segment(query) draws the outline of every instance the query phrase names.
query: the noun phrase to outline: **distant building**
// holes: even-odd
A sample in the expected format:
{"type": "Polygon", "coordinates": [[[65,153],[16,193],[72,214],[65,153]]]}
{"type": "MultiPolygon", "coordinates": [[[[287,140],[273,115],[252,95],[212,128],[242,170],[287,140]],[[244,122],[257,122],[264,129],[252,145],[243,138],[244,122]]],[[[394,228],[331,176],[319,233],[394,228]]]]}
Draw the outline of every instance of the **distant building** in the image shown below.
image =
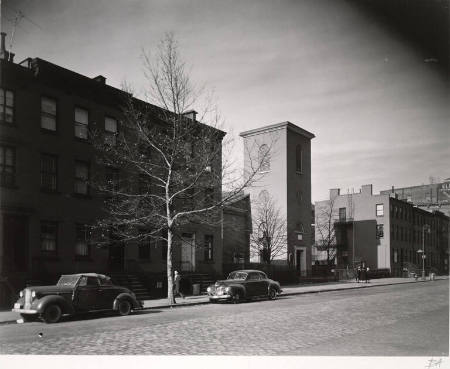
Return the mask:
{"type": "Polygon", "coordinates": [[[244,171],[251,171],[250,167],[252,163],[259,162],[258,158],[264,158],[259,171],[263,178],[247,190],[250,195],[253,212],[255,203],[266,190],[274,200],[276,205],[280,210],[280,215],[286,221],[287,237],[287,243],[285,249],[273,262],[291,266],[301,275],[306,275],[311,269],[311,239],[312,235],[311,226],[311,140],[315,135],[289,122],[283,122],[240,133],[244,140],[244,171]]]}
{"type": "MultiPolygon", "coordinates": [[[[442,273],[448,273],[449,217],[438,211],[428,212],[386,193],[376,195],[372,194],[372,185],[364,185],[359,193],[353,193],[341,194],[339,189],[330,190],[330,199],[315,203],[316,219],[323,209],[329,208],[330,200],[334,202],[332,222],[335,232],[335,240],[336,254],[335,265],[339,268],[352,268],[363,261],[372,269],[389,269],[392,275],[400,276],[405,268],[414,266],[420,269],[422,265],[421,253],[417,251],[425,249],[425,265],[428,271],[432,268],[442,273]]],[[[323,250],[317,249],[313,252],[315,260],[322,260],[325,256],[323,250]]],[[[316,220],[316,245],[320,242],[320,236],[317,231],[318,225],[316,220]]]]}
{"type": "Polygon", "coordinates": [[[380,194],[386,194],[395,193],[399,199],[409,202],[425,210],[432,211],[437,210],[445,214],[450,217],[450,177],[441,182],[398,188],[391,187],[393,189],[380,191],[380,194]]]}

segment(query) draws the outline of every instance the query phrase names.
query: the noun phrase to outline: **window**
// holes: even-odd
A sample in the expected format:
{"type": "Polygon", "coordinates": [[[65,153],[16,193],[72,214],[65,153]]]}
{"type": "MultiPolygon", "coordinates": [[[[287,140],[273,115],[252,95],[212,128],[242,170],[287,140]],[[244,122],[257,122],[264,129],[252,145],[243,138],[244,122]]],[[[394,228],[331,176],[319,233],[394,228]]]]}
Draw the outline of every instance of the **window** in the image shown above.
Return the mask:
{"type": "Polygon", "coordinates": [[[57,236],[58,226],[57,222],[42,221],[40,229],[41,229],[41,251],[48,253],[56,253],[57,247],[57,236]]]}
{"type": "Polygon", "coordinates": [[[115,168],[107,167],[105,169],[105,175],[106,187],[107,191],[111,192],[115,192],[119,191],[119,169],[115,168]]]}
{"type": "Polygon", "coordinates": [[[258,156],[258,162],[260,166],[260,171],[269,171],[270,169],[270,156],[269,149],[268,145],[264,144],[259,147],[258,156]]]}
{"type": "Polygon", "coordinates": [[[296,230],[295,232],[297,240],[301,241],[303,240],[304,228],[302,223],[300,222],[299,221],[296,225],[296,230]]]}
{"type": "Polygon", "coordinates": [[[205,235],[204,244],[204,260],[209,261],[213,260],[213,235],[205,235]]]}
{"type": "Polygon", "coordinates": [[[75,137],[79,138],[80,139],[87,140],[88,136],[88,111],[84,109],[80,108],[75,108],[75,137]]]}
{"type": "Polygon", "coordinates": [[[394,250],[394,256],[393,254],[394,259],[394,263],[397,263],[398,261],[398,254],[397,250],[394,250]]]}
{"type": "Polygon", "coordinates": [[[13,123],[14,117],[14,94],[12,91],[3,89],[4,88],[0,88],[0,122],[11,123],[9,124],[13,123]]]}
{"type": "Polygon", "coordinates": [[[57,190],[57,157],[53,155],[45,154],[41,154],[41,190],[53,192],[57,190]]]}
{"type": "Polygon", "coordinates": [[[105,117],[105,143],[113,146],[116,144],[117,128],[117,120],[113,118],[109,117],[105,117]]]}
{"type": "Polygon", "coordinates": [[[0,146],[0,186],[5,187],[13,187],[15,184],[15,149],[11,147],[5,146],[0,146]]]}
{"type": "Polygon", "coordinates": [[[339,208],[339,221],[346,221],[346,209],[345,207],[343,208],[339,208]]]}
{"type": "Polygon", "coordinates": [[[57,126],[56,121],[56,101],[53,99],[45,97],[41,97],[41,128],[47,130],[52,131],[56,131],[57,126]]]}
{"type": "Polygon", "coordinates": [[[75,255],[78,257],[87,257],[90,255],[90,251],[89,244],[90,234],[89,227],[85,225],[80,224],[76,224],[76,232],[75,251],[75,255]]]}
{"type": "Polygon", "coordinates": [[[376,227],[376,238],[379,239],[384,237],[384,224],[377,224],[376,227]]]}
{"type": "Polygon", "coordinates": [[[150,254],[151,256],[150,249],[151,251],[150,247],[151,245],[149,241],[144,241],[139,243],[138,251],[139,253],[139,259],[144,260],[150,260],[150,254]]]}
{"type": "Polygon", "coordinates": [[[89,168],[89,167],[88,163],[80,161],[76,161],[75,166],[75,175],[74,192],[77,194],[87,195],[88,193],[89,168]]]}
{"type": "Polygon", "coordinates": [[[376,204],[376,216],[379,217],[384,216],[384,204],[376,204]]]}
{"type": "Polygon", "coordinates": [[[303,152],[302,147],[301,145],[297,145],[296,148],[296,172],[298,173],[302,173],[303,171],[302,163],[303,161],[303,152]]]}

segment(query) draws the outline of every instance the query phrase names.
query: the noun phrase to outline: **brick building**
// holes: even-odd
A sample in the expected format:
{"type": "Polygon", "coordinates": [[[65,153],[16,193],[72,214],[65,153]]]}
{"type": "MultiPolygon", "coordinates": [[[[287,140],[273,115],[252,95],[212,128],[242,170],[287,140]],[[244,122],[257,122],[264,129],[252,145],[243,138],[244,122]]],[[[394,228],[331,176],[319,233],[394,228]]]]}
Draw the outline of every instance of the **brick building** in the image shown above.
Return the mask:
{"type": "Polygon", "coordinates": [[[264,159],[260,169],[261,178],[255,185],[250,187],[248,191],[253,209],[255,203],[265,190],[273,199],[276,206],[280,211],[280,218],[285,221],[287,230],[285,251],[272,262],[284,265],[289,265],[296,270],[299,275],[307,275],[311,270],[311,241],[312,237],[311,222],[311,141],[315,135],[289,122],[283,122],[240,133],[244,140],[244,169],[249,171],[252,164],[261,162],[260,158],[264,159]]]}
{"type": "MultiPolygon", "coordinates": [[[[131,272],[147,275],[163,275],[166,268],[166,248],[163,242],[156,242],[108,247],[98,247],[90,243],[89,225],[102,216],[103,199],[88,184],[93,175],[112,180],[120,174],[121,168],[100,167],[95,158],[95,151],[87,134],[92,128],[100,131],[108,138],[114,140],[120,126],[123,111],[122,107],[129,96],[124,92],[106,84],[106,79],[102,75],[92,79],[38,58],[28,58],[17,65],[3,47],[0,62],[0,265],[1,287],[5,295],[5,289],[18,289],[27,281],[53,282],[60,273],[88,272],[115,273],[131,272]]],[[[222,274],[223,234],[219,225],[189,224],[184,227],[180,242],[182,246],[174,249],[174,268],[186,273],[222,274]]],[[[221,195],[221,183],[213,191],[221,195]]],[[[163,288],[159,281],[158,288],[163,288]]]]}
{"type": "MultiPolygon", "coordinates": [[[[373,195],[372,190],[372,185],[364,185],[359,193],[353,193],[341,194],[339,189],[330,190],[330,199],[314,203],[316,215],[329,206],[331,198],[334,202],[332,223],[334,226],[336,238],[335,243],[337,253],[335,263],[338,268],[352,267],[363,261],[372,269],[389,269],[391,275],[398,276],[403,274],[404,269],[422,269],[422,260],[420,250],[425,249],[425,266],[427,270],[434,270],[440,273],[448,273],[448,266],[449,218],[439,211],[428,212],[398,198],[391,194],[383,194],[373,195]]],[[[316,261],[324,258],[324,251],[315,250],[314,257],[316,261]]],[[[316,232],[316,242],[320,240],[320,235],[316,232]]]]}

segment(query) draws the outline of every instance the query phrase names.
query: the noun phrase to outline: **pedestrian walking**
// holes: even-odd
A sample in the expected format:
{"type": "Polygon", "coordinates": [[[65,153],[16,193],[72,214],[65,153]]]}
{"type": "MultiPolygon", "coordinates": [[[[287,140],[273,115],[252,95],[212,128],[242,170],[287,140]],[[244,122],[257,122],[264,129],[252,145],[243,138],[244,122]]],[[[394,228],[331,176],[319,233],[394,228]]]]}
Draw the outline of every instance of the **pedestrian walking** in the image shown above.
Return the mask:
{"type": "Polygon", "coordinates": [[[356,282],[359,283],[361,279],[361,266],[358,266],[356,273],[356,282]]]}
{"type": "Polygon", "coordinates": [[[182,297],[184,300],[184,294],[180,292],[180,287],[181,275],[176,271],[174,272],[173,291],[174,297],[178,296],[178,295],[182,297]]]}
{"type": "Polygon", "coordinates": [[[368,266],[365,271],[365,283],[369,283],[369,270],[370,270],[368,266]]]}

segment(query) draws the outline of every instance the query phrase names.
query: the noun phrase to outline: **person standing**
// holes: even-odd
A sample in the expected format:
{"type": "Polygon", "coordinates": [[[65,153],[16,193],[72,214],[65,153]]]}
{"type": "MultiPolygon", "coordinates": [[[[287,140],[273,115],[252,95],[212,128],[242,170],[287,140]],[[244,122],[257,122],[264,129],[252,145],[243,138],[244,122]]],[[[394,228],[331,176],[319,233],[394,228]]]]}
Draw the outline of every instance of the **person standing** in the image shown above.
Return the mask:
{"type": "Polygon", "coordinates": [[[356,282],[359,283],[361,278],[361,267],[360,264],[357,268],[356,275],[356,282]]]}
{"type": "Polygon", "coordinates": [[[174,274],[174,278],[173,291],[174,297],[175,297],[179,295],[184,299],[184,295],[181,293],[180,288],[181,275],[177,272],[179,271],[175,271],[174,274]]]}

